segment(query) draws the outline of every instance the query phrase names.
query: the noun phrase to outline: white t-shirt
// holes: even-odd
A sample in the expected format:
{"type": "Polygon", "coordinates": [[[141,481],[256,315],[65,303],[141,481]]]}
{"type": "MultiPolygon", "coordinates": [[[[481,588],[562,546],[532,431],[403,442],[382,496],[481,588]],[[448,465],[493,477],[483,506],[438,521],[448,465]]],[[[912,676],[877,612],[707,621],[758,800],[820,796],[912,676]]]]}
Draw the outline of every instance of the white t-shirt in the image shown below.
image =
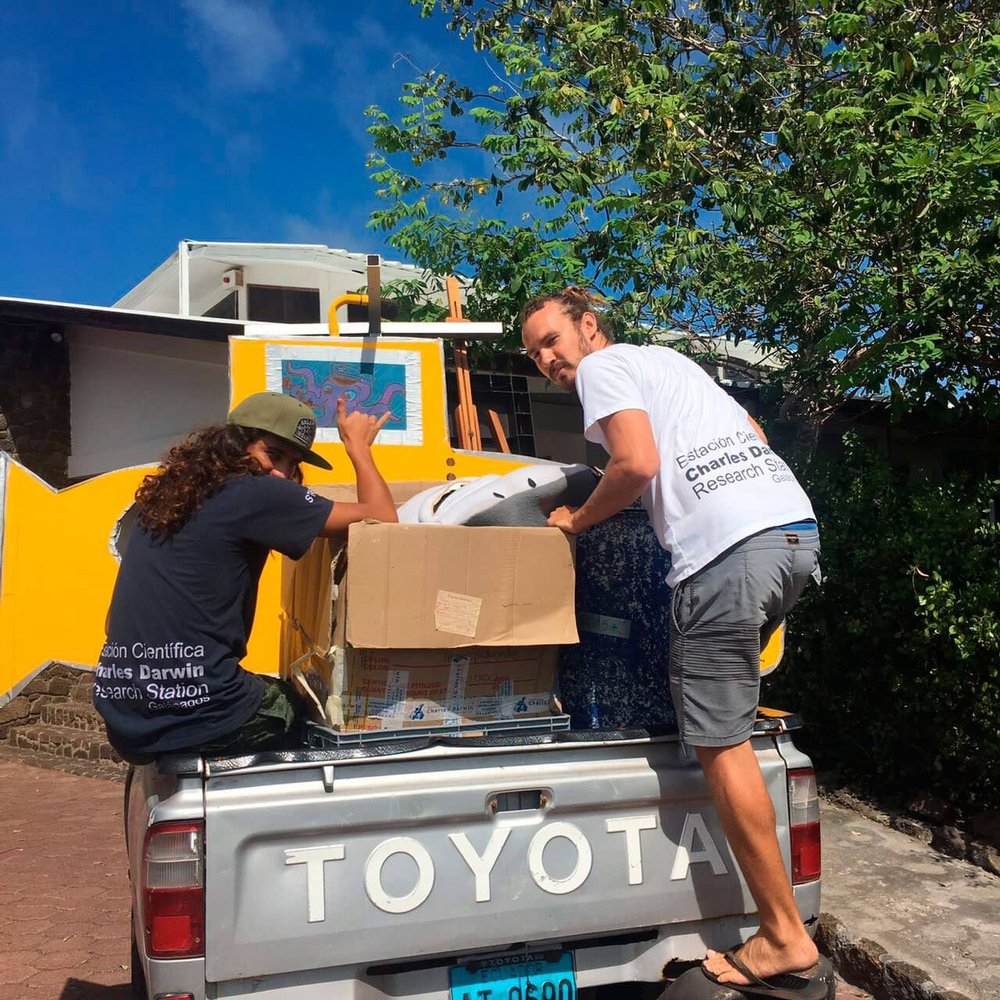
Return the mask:
{"type": "Polygon", "coordinates": [[[672,564],[667,583],[675,586],[733,545],[764,529],[815,517],[810,502],[787,465],[755,433],[744,410],[694,362],[668,347],[612,345],[583,358],[577,369],[576,389],[583,407],[586,438],[607,448],[607,442],[597,421],[623,410],[642,410],[648,415],[660,457],[660,469],[641,497],[662,546],[671,553],[672,564]]]}

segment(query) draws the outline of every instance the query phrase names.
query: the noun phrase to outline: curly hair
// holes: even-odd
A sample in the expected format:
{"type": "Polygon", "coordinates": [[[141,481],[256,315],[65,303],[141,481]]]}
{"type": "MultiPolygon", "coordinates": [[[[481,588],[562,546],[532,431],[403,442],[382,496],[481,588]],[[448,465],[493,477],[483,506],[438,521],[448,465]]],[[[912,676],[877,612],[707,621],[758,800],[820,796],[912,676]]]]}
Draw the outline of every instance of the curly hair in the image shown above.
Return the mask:
{"type": "Polygon", "coordinates": [[[567,286],[562,289],[535,297],[526,303],[520,313],[519,322],[522,327],[530,316],[552,301],[558,303],[563,311],[568,314],[575,324],[579,323],[584,313],[588,312],[595,316],[599,332],[609,341],[614,341],[614,335],[604,311],[609,304],[606,299],[579,286],[567,286]]]}
{"type": "Polygon", "coordinates": [[[247,453],[247,447],[262,436],[261,431],[236,425],[214,425],[194,432],[169,450],[156,472],[145,477],[135,495],[140,525],[153,535],[166,538],[178,531],[201,506],[229,479],[235,476],[261,474],[262,469],[258,461],[247,453]]]}

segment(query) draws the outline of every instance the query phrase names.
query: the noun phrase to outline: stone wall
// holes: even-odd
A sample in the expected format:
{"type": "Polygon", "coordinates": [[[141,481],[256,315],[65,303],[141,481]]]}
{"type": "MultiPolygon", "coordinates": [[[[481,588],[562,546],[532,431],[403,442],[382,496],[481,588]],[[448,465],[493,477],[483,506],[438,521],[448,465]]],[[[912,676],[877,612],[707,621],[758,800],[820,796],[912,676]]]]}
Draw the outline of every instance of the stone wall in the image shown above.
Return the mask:
{"type": "Polygon", "coordinates": [[[0,407],[0,451],[10,454],[15,458],[19,458],[13,437],[9,429],[7,419],[3,411],[2,407],[0,407]]]}
{"type": "Polygon", "coordinates": [[[39,673],[21,690],[19,694],[0,709],[0,742],[6,741],[11,729],[35,724],[39,721],[42,706],[48,703],[75,702],[90,704],[95,676],[93,671],[61,663],[54,662],[39,673]]]}
{"type": "Polygon", "coordinates": [[[70,380],[68,347],[61,328],[49,323],[26,323],[2,322],[0,326],[0,449],[13,455],[23,464],[51,485],[60,488],[68,484],[68,459],[70,451],[70,380]]]}

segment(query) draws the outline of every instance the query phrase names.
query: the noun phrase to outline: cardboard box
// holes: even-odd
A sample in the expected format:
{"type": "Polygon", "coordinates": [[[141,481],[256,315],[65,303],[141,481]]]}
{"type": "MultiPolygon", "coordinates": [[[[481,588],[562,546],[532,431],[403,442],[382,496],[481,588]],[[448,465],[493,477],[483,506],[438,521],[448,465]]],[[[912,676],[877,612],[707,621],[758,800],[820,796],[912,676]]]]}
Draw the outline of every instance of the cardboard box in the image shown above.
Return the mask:
{"type": "MultiPolygon", "coordinates": [[[[574,609],[573,541],[557,529],[363,523],[352,525],[346,541],[319,539],[299,562],[284,561],[283,583],[282,674],[308,683],[315,695],[316,715],[335,728],[389,728],[514,717],[514,705],[534,715],[549,713],[559,645],[578,642],[574,609]]],[[[394,498],[400,503],[428,484],[393,484],[394,498]]],[[[336,500],[353,500],[353,491],[343,486],[316,489],[336,500]]]]}
{"type": "Polygon", "coordinates": [[[563,532],[548,528],[470,527],[427,524],[363,524],[352,525],[348,537],[344,608],[347,645],[360,648],[454,648],[472,645],[489,646],[560,644],[578,641],[574,610],[573,546],[563,532]]]}

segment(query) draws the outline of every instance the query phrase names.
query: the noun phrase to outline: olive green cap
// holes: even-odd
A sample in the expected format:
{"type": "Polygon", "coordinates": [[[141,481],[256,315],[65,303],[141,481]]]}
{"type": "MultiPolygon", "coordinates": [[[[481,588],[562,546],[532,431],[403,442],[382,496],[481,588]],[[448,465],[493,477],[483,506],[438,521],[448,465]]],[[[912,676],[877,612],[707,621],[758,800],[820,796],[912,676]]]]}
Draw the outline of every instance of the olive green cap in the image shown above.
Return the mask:
{"type": "Polygon", "coordinates": [[[303,462],[328,470],[332,468],[329,462],[311,450],[315,437],[317,426],[314,412],[308,405],[290,396],[279,392],[264,391],[249,396],[231,410],[226,423],[264,431],[303,451],[303,462]]]}

